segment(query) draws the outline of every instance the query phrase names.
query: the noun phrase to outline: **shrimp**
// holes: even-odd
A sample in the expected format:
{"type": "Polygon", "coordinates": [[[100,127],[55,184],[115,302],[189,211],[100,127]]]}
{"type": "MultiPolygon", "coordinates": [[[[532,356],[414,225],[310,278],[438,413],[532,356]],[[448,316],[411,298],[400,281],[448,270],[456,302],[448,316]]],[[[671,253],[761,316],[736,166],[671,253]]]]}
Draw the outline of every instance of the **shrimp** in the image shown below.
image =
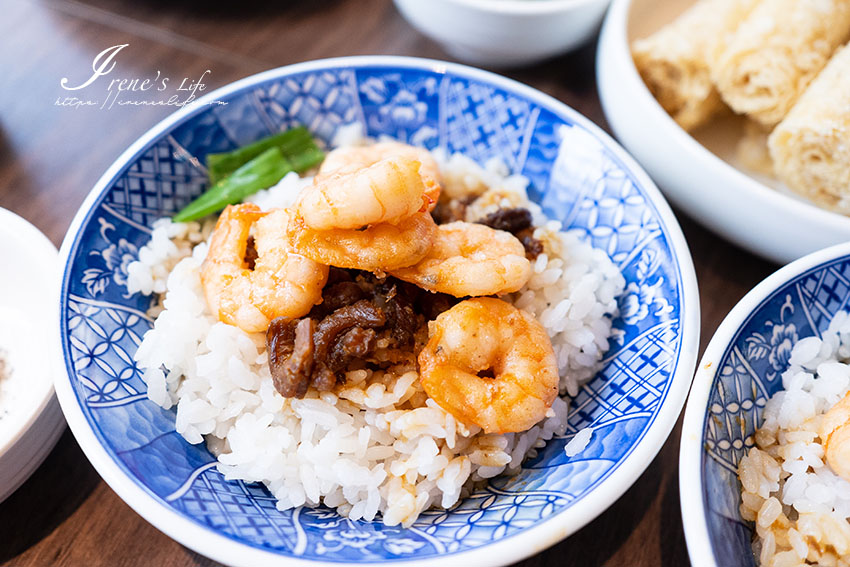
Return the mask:
{"type": "Polygon", "coordinates": [[[307,227],[305,221],[297,215],[292,219],[288,229],[289,241],[295,250],[319,263],[345,268],[351,268],[380,273],[414,264],[423,258],[430,248],[437,234],[437,227],[429,213],[417,213],[395,225],[387,223],[376,224],[363,230],[339,229],[319,231],[307,227]]]}
{"type": "Polygon", "coordinates": [[[327,279],[328,267],[294,252],[288,244],[286,235],[289,213],[285,208],[263,213],[254,203],[227,207],[220,215],[213,233],[208,252],[201,269],[201,279],[208,305],[215,316],[223,322],[234,325],[247,332],[262,332],[267,329],[271,320],[280,316],[295,318],[308,314],[312,306],[322,301],[322,289],[327,279]],[[247,267],[244,259],[251,227],[255,227],[255,245],[258,253],[253,270],[247,267]]]}
{"type": "Polygon", "coordinates": [[[834,472],[846,480],[850,480],[850,392],[843,399],[838,402],[828,411],[823,416],[819,429],[819,435],[824,446],[827,463],[834,472]]]}
{"type": "Polygon", "coordinates": [[[544,418],[558,393],[559,379],[555,356],[549,337],[542,325],[530,315],[501,300],[494,298],[474,298],[459,303],[429,323],[429,339],[418,358],[422,387],[438,405],[461,421],[478,425],[487,433],[521,432],[527,430],[544,418]]]}
{"type": "Polygon", "coordinates": [[[436,205],[441,189],[440,183],[441,177],[438,164],[430,152],[426,148],[414,146],[398,142],[391,141],[365,146],[358,146],[339,148],[328,153],[323,162],[316,177],[320,180],[335,173],[352,172],[358,169],[369,166],[381,160],[396,156],[420,162],[419,172],[426,187],[426,196],[430,199],[429,211],[436,205]]]}
{"type": "Polygon", "coordinates": [[[531,274],[531,265],[526,256],[522,243],[511,234],[482,225],[458,221],[438,226],[439,231],[433,246],[419,263],[407,268],[390,271],[391,275],[419,286],[430,291],[446,293],[457,297],[490,295],[517,291],[526,284],[531,274]]]}
{"type": "Polygon", "coordinates": [[[359,165],[355,168],[345,168],[330,175],[316,178],[313,184],[304,189],[296,205],[298,211],[307,227],[315,230],[356,229],[380,223],[396,224],[418,212],[425,212],[430,204],[430,199],[426,194],[426,187],[419,173],[420,162],[402,157],[390,157],[366,166],[359,165]]]}

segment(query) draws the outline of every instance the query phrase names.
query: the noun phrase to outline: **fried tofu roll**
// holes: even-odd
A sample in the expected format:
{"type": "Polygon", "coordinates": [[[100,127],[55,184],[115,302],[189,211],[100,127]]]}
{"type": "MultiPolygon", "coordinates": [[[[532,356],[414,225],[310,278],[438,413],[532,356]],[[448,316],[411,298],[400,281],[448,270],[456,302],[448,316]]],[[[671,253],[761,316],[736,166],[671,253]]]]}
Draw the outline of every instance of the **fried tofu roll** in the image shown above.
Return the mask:
{"type": "Polygon", "coordinates": [[[778,125],[769,138],[768,143],[777,176],[793,190],[823,206],[845,214],[850,214],[850,47],[844,47],[837,52],[826,67],[817,77],[783,121],[778,125]]]}
{"type": "Polygon", "coordinates": [[[770,131],[766,129],[760,124],[748,119],[743,128],[743,136],[739,139],[736,151],[740,165],[752,172],[772,177],[774,176],[774,170],[773,163],[768,151],[768,138],[770,131]]]}
{"type": "Polygon", "coordinates": [[[814,78],[826,64],[834,51],[850,37],[850,2],[846,0],[761,0],[739,27],[730,42],[722,51],[712,69],[712,77],[724,101],[737,113],[745,114],[767,127],[773,127],[783,119],[814,78]]]}
{"type": "Polygon", "coordinates": [[[672,22],[650,37],[633,42],[632,53],[637,69],[652,93],[666,111],[686,130],[690,130],[703,123],[723,106],[720,98],[711,81],[710,66],[713,58],[725,41],[750,12],[757,0],[700,0],[672,22]]]}

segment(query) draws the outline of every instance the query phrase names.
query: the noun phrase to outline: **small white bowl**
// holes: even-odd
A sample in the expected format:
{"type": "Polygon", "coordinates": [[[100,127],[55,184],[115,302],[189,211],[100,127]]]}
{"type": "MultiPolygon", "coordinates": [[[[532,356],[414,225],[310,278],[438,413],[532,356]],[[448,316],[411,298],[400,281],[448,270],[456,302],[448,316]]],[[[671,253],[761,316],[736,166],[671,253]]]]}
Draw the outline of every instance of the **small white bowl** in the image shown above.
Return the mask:
{"type": "Polygon", "coordinates": [[[634,66],[629,47],[633,38],[644,37],[672,19],[692,2],[688,0],[614,0],[602,28],[597,59],[597,79],[602,106],[608,121],[619,140],[645,168],[673,203],[714,231],[733,242],[759,255],[783,264],[826,246],[850,240],[850,218],[818,207],[793,195],[778,184],[746,173],[736,166],[736,132],[728,122],[718,122],[699,133],[699,141],[679,127],[657,102],[643,82],[634,66]]]}
{"type": "Polygon", "coordinates": [[[5,266],[0,281],[0,344],[12,369],[11,374],[0,385],[0,503],[17,489],[45,459],[64,429],[64,419],[54,392],[51,367],[53,345],[51,326],[56,323],[53,305],[55,280],[58,276],[58,257],[56,248],[39,230],[22,218],[4,209],[0,209],[0,265],[5,266]]]}
{"type": "Polygon", "coordinates": [[[590,39],[597,30],[610,0],[394,0],[399,11],[414,28],[442,45],[445,50],[458,59],[471,64],[502,67],[530,64],[574,49],[590,39]]]}

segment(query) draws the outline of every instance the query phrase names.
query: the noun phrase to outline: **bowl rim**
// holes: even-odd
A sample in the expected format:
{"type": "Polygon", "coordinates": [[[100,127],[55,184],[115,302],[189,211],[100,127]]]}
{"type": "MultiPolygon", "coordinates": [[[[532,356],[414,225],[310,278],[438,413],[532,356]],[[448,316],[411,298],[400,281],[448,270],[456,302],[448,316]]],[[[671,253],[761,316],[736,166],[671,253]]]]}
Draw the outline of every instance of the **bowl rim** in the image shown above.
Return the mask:
{"type": "Polygon", "coordinates": [[[703,434],[708,416],[708,402],[721,360],[742,327],[747,323],[764,301],[792,280],[807,272],[850,255],[850,241],[815,251],[779,269],[760,282],[741,299],[724,318],[709,342],[697,368],[684,414],[679,455],[679,483],[681,512],[689,555],[693,564],[706,565],[709,557],[713,565],[721,565],[714,554],[709,533],[704,496],[704,484],[702,463],[704,448],[703,434]]]}
{"type": "MultiPolygon", "coordinates": [[[[9,210],[0,207],[0,233],[6,232],[12,233],[29,242],[28,252],[33,255],[32,260],[47,267],[49,263],[54,276],[54,280],[58,279],[59,267],[59,254],[52,242],[36,227],[24,218],[9,210]]],[[[47,366],[50,375],[38,384],[41,391],[38,396],[33,399],[38,401],[32,406],[31,411],[26,417],[20,416],[12,425],[17,425],[17,429],[11,437],[4,443],[0,445],[0,460],[4,457],[27,432],[39,418],[54,396],[54,377],[57,373],[52,368],[53,356],[47,366]]],[[[44,286],[46,290],[51,290],[55,284],[52,282],[44,286]]],[[[54,343],[51,348],[55,347],[54,343]]]]}
{"type": "Polygon", "coordinates": [[[451,3],[479,10],[483,12],[518,16],[535,15],[546,15],[590,4],[608,4],[612,0],[442,0],[447,3],[451,3]]]}
{"type": "MultiPolygon", "coordinates": [[[[503,565],[517,561],[548,548],[584,526],[604,511],[631,486],[654,458],[668,437],[680,414],[690,385],[699,345],[700,319],[697,280],[687,243],[672,210],[649,177],[631,156],[606,133],[588,119],[559,101],[531,87],[496,74],[460,64],[424,58],[379,55],[330,58],[288,65],[249,76],[219,88],[198,99],[193,107],[185,107],[166,117],[141,136],[114,161],[88,194],[75,216],[60,249],[62,275],[56,286],[54,300],[55,309],[54,342],[61,347],[56,354],[60,370],[56,376],[56,392],[70,428],[87,457],[103,479],[125,502],[153,526],[183,545],[217,561],[232,565],[277,564],[315,566],[318,561],[282,555],[248,545],[204,527],[161,504],[125,473],[100,444],[76,399],[65,359],[62,325],[64,314],[62,310],[63,293],[67,286],[70,256],[75,250],[80,229],[116,176],[135,158],[168,129],[202,111],[207,102],[223,98],[282,76],[325,69],[354,69],[363,67],[422,70],[439,73],[450,72],[459,77],[477,81],[515,93],[570,120],[595,136],[626,168],[644,190],[648,200],[657,211],[681,279],[680,331],[682,335],[680,350],[671,375],[668,393],[654,420],[616,469],[594,489],[570,507],[570,513],[557,514],[509,537],[477,548],[452,554],[454,561],[470,566],[503,565]]],[[[431,566],[443,559],[439,555],[424,559],[388,561],[399,566],[431,566]]],[[[361,565],[384,565],[388,562],[380,562],[361,565]]]]}
{"type": "MultiPolygon", "coordinates": [[[[680,126],[663,108],[651,93],[639,74],[631,56],[628,33],[629,23],[632,13],[633,0],[613,0],[606,17],[600,39],[600,47],[605,44],[620,63],[625,63],[619,86],[631,92],[635,103],[632,107],[634,111],[651,113],[659,128],[659,138],[669,138],[671,143],[682,147],[704,168],[710,168],[716,171],[719,183],[741,188],[758,201],[763,201],[787,214],[800,218],[807,218],[812,225],[827,226],[835,230],[850,231],[850,217],[820,207],[807,200],[799,199],[768,187],[722,159],[710,151],[680,126]]],[[[679,192],[665,190],[678,201],[681,197],[679,192]]],[[[597,64],[597,75],[599,75],[599,58],[597,64]]]]}

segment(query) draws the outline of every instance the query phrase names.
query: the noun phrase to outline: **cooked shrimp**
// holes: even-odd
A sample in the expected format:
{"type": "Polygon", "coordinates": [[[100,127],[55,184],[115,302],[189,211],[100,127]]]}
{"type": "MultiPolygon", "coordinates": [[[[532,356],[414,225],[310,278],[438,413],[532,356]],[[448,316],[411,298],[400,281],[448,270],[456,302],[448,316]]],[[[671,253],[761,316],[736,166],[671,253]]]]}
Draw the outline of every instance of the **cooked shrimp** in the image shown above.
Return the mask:
{"type": "Polygon", "coordinates": [[[379,143],[367,146],[359,146],[339,148],[330,152],[323,161],[316,178],[320,180],[331,175],[344,172],[350,173],[357,170],[371,165],[381,160],[393,157],[399,157],[420,162],[419,172],[426,187],[426,196],[430,199],[429,211],[435,206],[440,194],[440,173],[438,164],[428,149],[393,141],[379,143]]]}
{"type": "Polygon", "coordinates": [[[850,480],[850,392],[843,399],[838,402],[828,411],[823,416],[819,429],[819,436],[823,443],[827,463],[834,472],[845,479],[850,480]]]}
{"type": "Polygon", "coordinates": [[[303,316],[322,299],[321,293],[328,276],[328,267],[294,252],[289,246],[286,235],[289,213],[284,208],[265,213],[252,203],[228,207],[221,213],[212,236],[208,253],[201,270],[201,279],[208,305],[213,313],[223,322],[236,326],[247,332],[261,332],[267,329],[271,320],[280,316],[295,318],[303,316]],[[258,253],[253,270],[248,268],[244,259],[252,225],[255,229],[254,241],[258,253]]]}
{"type": "Polygon", "coordinates": [[[316,179],[313,184],[303,190],[296,206],[306,226],[315,230],[356,229],[380,223],[395,224],[419,212],[426,211],[431,202],[425,193],[426,187],[419,173],[420,162],[406,158],[392,157],[367,166],[341,170],[334,174],[316,179]]]}
{"type": "Polygon", "coordinates": [[[380,273],[414,264],[425,256],[435,239],[437,232],[437,227],[429,213],[418,213],[401,221],[397,225],[382,223],[371,226],[363,230],[345,229],[325,230],[321,231],[308,228],[303,220],[297,215],[290,221],[288,233],[291,246],[300,253],[320,263],[345,268],[351,268],[380,273]]]}
{"type": "Polygon", "coordinates": [[[434,244],[423,259],[411,267],[391,271],[391,275],[431,291],[450,294],[456,297],[490,295],[518,291],[528,280],[531,274],[531,266],[521,242],[509,233],[478,224],[462,222],[454,222],[438,226],[439,231],[434,244]]]}
{"type": "Polygon", "coordinates": [[[474,298],[459,303],[429,323],[429,341],[418,356],[422,387],[438,405],[461,421],[478,425],[487,433],[521,432],[528,429],[545,417],[558,392],[559,377],[554,352],[548,335],[542,325],[530,315],[501,300],[493,298],[474,298]]]}

